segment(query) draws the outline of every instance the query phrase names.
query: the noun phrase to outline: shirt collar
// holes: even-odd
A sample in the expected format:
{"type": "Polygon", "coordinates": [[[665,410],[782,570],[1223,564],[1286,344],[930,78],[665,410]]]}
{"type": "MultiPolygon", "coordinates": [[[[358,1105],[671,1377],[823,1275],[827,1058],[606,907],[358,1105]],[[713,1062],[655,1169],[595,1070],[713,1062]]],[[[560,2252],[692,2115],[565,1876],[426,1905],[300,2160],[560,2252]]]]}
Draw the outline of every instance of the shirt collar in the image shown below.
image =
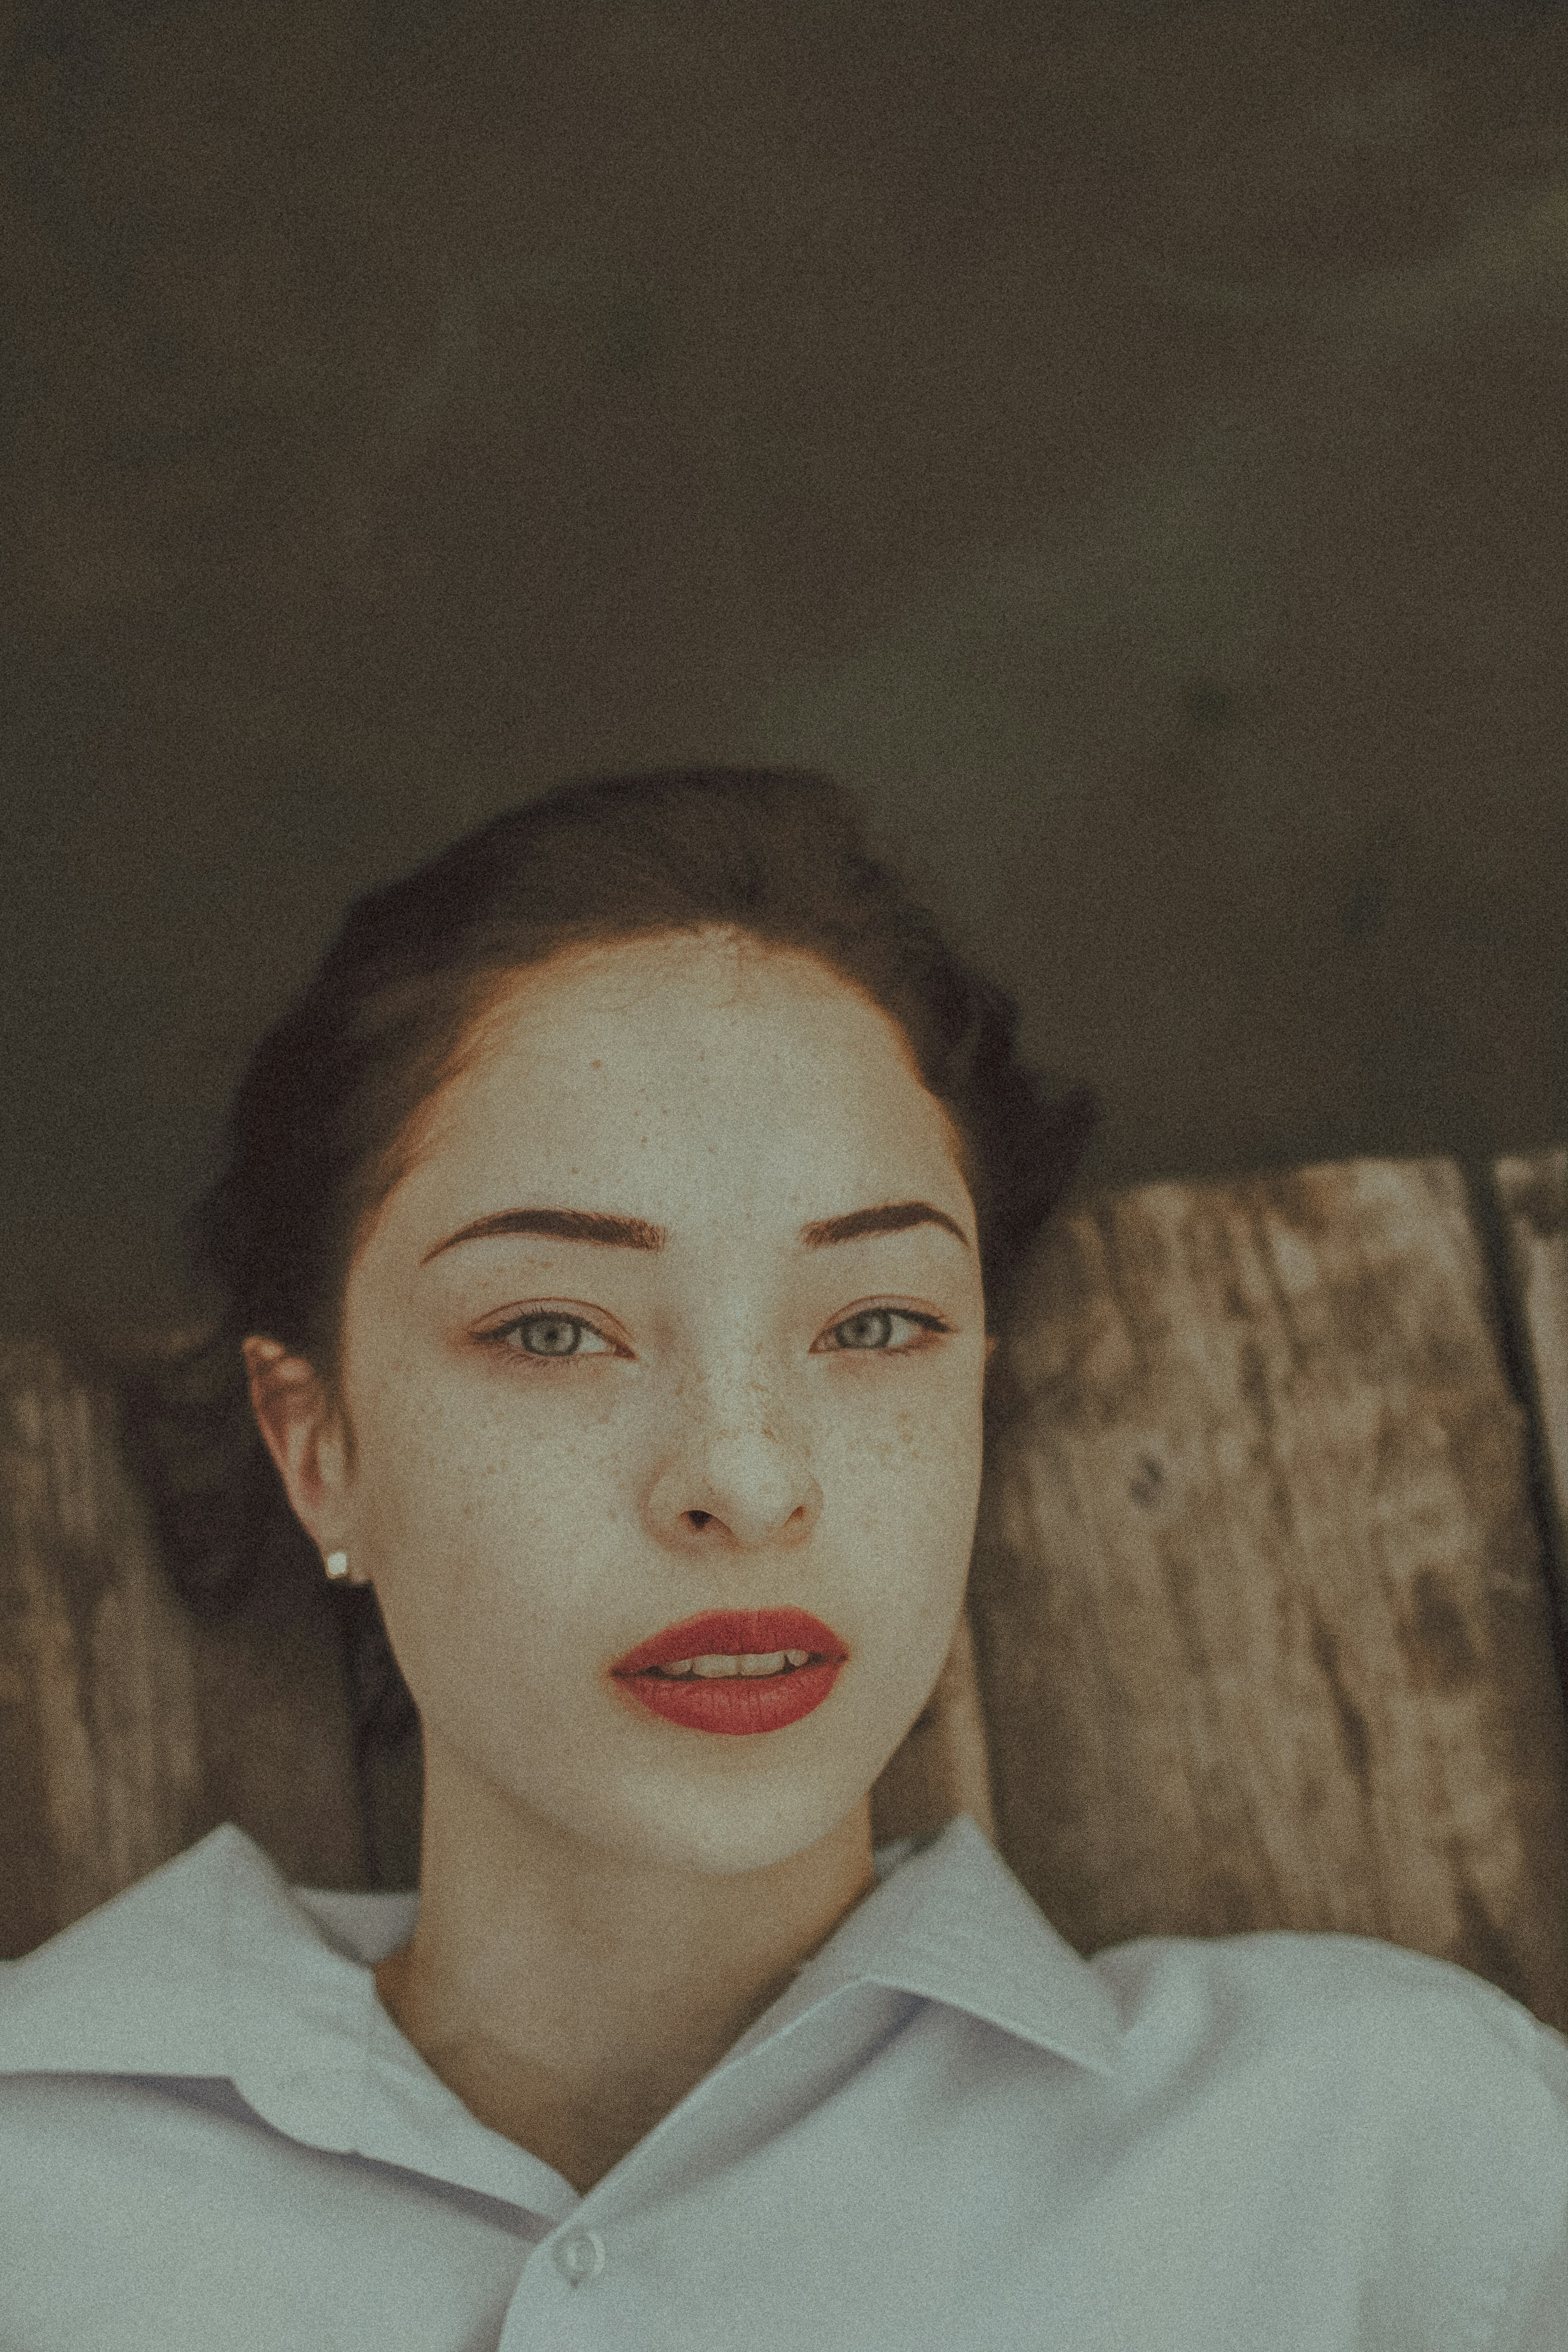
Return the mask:
{"type": "Polygon", "coordinates": [[[960,2009],[1045,2050],[1108,2075],[1117,2069],[1121,2039],[1118,2008],[1110,1988],[1053,1927],[973,1819],[960,1813],[886,1873],[797,1975],[790,1988],[735,2045],[734,2056],[774,2034],[840,1987],[866,1981],[960,2009]]]}
{"type": "MultiPolygon", "coordinates": [[[[290,1888],[266,1853],[239,1828],[228,1823],[0,1973],[0,2070],[247,2078],[282,2066],[295,2073],[308,2050],[313,2068],[414,2054],[376,2000],[367,1966],[405,1938],[416,1910],[416,1896],[325,1895],[290,1888]]],[[[1094,2071],[1114,2073],[1121,2032],[1111,1990],[1055,1930],[972,1819],[959,1814],[931,1837],[878,1853],[878,1882],[734,2049],[736,2055],[789,2024],[837,1988],[863,1980],[944,2002],[1094,2071]]]]}

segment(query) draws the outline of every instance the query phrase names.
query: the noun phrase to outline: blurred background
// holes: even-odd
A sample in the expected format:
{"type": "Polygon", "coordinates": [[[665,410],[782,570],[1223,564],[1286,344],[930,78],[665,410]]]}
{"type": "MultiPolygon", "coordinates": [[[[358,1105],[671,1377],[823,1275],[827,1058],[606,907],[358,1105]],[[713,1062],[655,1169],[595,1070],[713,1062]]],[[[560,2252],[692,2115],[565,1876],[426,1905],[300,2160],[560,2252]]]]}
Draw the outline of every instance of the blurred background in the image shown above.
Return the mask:
{"type": "Polygon", "coordinates": [[[1094,1081],[1106,1108],[1085,1181],[1118,1182],[1364,1154],[1489,1153],[1568,1139],[1567,719],[1568,6],[1542,0],[779,0],[772,6],[589,0],[0,0],[0,1332],[100,1339],[189,1316],[180,1227],[242,1057],[313,962],[348,901],[502,806],[574,773],[701,759],[815,764],[854,782],[938,912],[1021,1000],[1029,1054],[1058,1082],[1094,1081]]]}

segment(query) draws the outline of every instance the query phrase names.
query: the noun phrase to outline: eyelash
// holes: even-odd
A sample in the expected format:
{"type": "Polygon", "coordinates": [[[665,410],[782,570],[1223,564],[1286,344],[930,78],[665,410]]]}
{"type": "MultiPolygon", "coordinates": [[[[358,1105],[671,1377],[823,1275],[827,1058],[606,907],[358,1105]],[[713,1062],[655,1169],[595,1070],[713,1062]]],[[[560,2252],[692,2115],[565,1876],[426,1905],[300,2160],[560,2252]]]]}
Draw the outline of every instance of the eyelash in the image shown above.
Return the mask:
{"type": "MultiPolygon", "coordinates": [[[[540,1309],[528,1315],[516,1318],[481,1336],[481,1344],[494,1349],[498,1354],[539,1369],[549,1370],[581,1360],[576,1350],[560,1356],[534,1355],[505,1344],[510,1334],[542,1321],[570,1324],[603,1339],[609,1337],[584,1317],[540,1309]]],[[[863,1307],[827,1328],[835,1332],[864,1316],[881,1314],[921,1326],[929,1337],[946,1334],[951,1328],[941,1318],[914,1310],[890,1307],[863,1307]]],[[[901,1346],[879,1349],[837,1348],[826,1352],[899,1355],[921,1351],[927,1341],[920,1339],[901,1346]]]]}

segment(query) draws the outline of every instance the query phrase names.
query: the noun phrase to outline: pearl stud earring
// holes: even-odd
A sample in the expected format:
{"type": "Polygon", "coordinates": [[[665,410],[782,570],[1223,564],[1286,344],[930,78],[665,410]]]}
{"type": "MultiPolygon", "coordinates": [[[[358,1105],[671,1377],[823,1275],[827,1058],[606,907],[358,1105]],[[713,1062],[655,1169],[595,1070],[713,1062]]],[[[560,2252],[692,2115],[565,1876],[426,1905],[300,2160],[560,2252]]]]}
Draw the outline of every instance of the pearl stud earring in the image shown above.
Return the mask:
{"type": "Polygon", "coordinates": [[[345,1578],[350,1570],[347,1551],[339,1549],[325,1555],[324,1564],[327,1575],[335,1580],[345,1578]]]}

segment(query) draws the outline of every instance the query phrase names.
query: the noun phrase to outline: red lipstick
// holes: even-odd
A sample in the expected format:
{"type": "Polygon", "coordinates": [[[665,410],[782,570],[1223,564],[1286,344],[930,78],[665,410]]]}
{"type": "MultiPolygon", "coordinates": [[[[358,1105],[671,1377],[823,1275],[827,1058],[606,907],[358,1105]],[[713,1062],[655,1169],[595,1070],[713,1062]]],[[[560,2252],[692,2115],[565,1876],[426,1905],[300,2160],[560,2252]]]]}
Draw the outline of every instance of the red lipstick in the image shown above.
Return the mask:
{"type": "Polygon", "coordinates": [[[848,1653],[846,1643],[821,1621],[796,1608],[710,1612],[668,1626],[626,1653],[608,1670],[620,1689],[630,1698],[675,1725],[731,1735],[772,1730],[804,1717],[826,1699],[848,1653]],[[772,1657],[783,1654],[780,1667],[760,1675],[659,1674],[654,1669],[706,1658],[772,1657]],[[804,1664],[789,1660],[790,1652],[807,1654],[804,1664]]]}

